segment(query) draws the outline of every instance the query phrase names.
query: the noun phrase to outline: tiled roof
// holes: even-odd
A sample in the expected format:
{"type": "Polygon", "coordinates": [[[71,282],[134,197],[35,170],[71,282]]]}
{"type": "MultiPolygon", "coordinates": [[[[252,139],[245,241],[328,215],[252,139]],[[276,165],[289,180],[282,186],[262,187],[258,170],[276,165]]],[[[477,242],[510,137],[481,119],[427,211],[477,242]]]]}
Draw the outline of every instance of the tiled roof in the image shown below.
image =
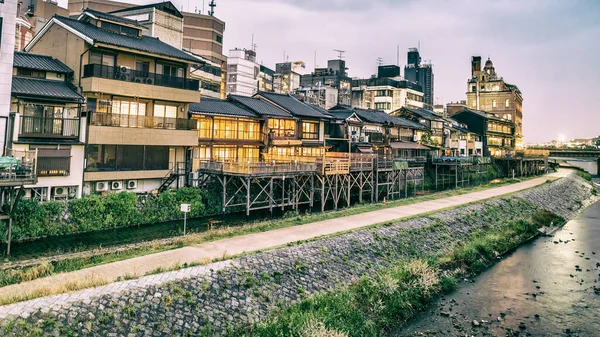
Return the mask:
{"type": "Polygon", "coordinates": [[[12,94],[16,96],[24,96],[41,97],[75,101],[84,99],[74,90],[69,87],[65,82],[61,81],[17,77],[13,77],[12,82],[12,94]]]}
{"type": "Polygon", "coordinates": [[[159,40],[159,39],[147,36],[143,36],[139,38],[118,34],[100,29],[90,24],[73,19],[56,15],[52,18],[62,23],[75,30],[96,42],[152,53],[199,63],[201,60],[196,57],[159,40]]]}
{"type": "Polygon", "coordinates": [[[143,9],[148,8],[155,8],[164,12],[172,14],[178,17],[183,18],[183,16],[179,10],[169,1],[165,1],[163,2],[159,2],[151,4],[145,5],[136,6],[118,10],[113,11],[110,13],[115,13],[131,11],[143,9]]]}
{"type": "Polygon", "coordinates": [[[335,116],[345,118],[349,117],[352,113],[356,113],[359,118],[365,122],[381,124],[389,124],[417,129],[422,129],[426,128],[422,125],[403,118],[389,115],[383,111],[378,110],[355,108],[344,106],[338,106],[331,109],[329,112],[335,116]]]}
{"type": "Polygon", "coordinates": [[[309,105],[304,103],[289,95],[272,93],[268,92],[260,92],[257,94],[263,97],[285,109],[295,116],[300,117],[304,117],[320,119],[329,119],[330,117],[316,110],[309,105]]]}
{"type": "Polygon", "coordinates": [[[61,73],[71,73],[74,71],[60,61],[52,58],[52,57],[44,55],[24,53],[25,52],[14,52],[14,61],[13,66],[16,67],[47,71],[61,73]]]}
{"type": "Polygon", "coordinates": [[[462,112],[465,111],[475,114],[487,119],[492,120],[501,121],[505,122],[510,123],[510,121],[503,119],[487,113],[483,111],[474,110],[466,108],[458,112],[457,113],[457,114],[462,112]]]}
{"type": "Polygon", "coordinates": [[[88,8],[86,8],[82,13],[82,15],[86,14],[86,12],[98,18],[115,22],[137,26],[141,28],[143,28],[143,26],[138,23],[138,21],[125,18],[99,11],[88,8]]]}
{"type": "Polygon", "coordinates": [[[416,115],[427,119],[434,120],[443,121],[443,118],[432,111],[424,109],[420,109],[403,107],[404,110],[409,111],[416,115]]]}
{"type": "Polygon", "coordinates": [[[246,107],[250,109],[255,113],[261,116],[267,116],[289,118],[293,118],[293,116],[287,112],[274,105],[257,98],[235,95],[229,95],[229,98],[233,101],[246,107]]]}
{"type": "Polygon", "coordinates": [[[199,103],[191,103],[189,106],[189,112],[193,114],[205,114],[240,117],[257,118],[259,117],[252,112],[237,105],[228,100],[224,100],[208,98],[202,98],[199,103]]]}

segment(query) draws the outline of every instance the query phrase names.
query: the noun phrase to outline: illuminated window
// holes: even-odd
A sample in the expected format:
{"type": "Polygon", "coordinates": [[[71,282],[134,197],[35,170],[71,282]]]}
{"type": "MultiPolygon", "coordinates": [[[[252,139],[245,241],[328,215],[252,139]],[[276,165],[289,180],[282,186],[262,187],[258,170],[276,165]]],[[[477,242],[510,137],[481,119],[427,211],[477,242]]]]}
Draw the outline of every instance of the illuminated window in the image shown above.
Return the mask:
{"type": "Polygon", "coordinates": [[[294,120],[282,119],[269,119],[268,125],[271,132],[274,136],[279,137],[295,137],[296,122],[294,120]]]}
{"type": "Polygon", "coordinates": [[[507,99],[505,101],[505,107],[508,108],[510,107],[510,101],[511,100],[507,99]]]}
{"type": "Polygon", "coordinates": [[[208,139],[212,138],[212,133],[213,123],[212,119],[208,118],[200,118],[196,121],[198,121],[197,125],[198,131],[198,137],[202,139],[208,139]]]}
{"type": "Polygon", "coordinates": [[[495,108],[497,107],[497,101],[496,100],[492,100],[492,107],[495,108]]]}
{"type": "Polygon", "coordinates": [[[302,138],[305,139],[319,139],[319,127],[318,123],[314,123],[304,122],[302,124],[302,138]]]}

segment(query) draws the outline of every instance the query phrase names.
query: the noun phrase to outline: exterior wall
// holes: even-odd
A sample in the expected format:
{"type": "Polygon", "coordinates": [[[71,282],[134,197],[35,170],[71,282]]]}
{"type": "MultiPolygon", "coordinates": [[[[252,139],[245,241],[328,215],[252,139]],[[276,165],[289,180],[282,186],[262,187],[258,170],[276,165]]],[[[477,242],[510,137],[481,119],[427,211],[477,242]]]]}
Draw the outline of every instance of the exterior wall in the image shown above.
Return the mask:
{"type": "Polygon", "coordinates": [[[198,142],[198,134],[196,130],[176,130],[154,129],[116,127],[89,125],[89,136],[88,140],[89,144],[103,144],[126,145],[160,145],[183,146],[195,146],[198,142]]]}
{"type": "Polygon", "coordinates": [[[17,0],[5,0],[0,5],[0,16],[2,19],[2,28],[0,46],[0,144],[1,148],[0,153],[3,154],[6,146],[7,128],[7,123],[10,110],[13,62],[15,39],[17,0]]]}
{"type": "Polygon", "coordinates": [[[214,62],[224,63],[228,60],[223,54],[223,36],[225,28],[225,23],[214,16],[192,13],[183,12],[184,20],[183,43],[183,48],[197,54],[205,57],[214,62]],[[221,42],[218,41],[220,38],[221,42]]]}
{"type": "Polygon", "coordinates": [[[228,62],[227,94],[234,94],[246,96],[252,96],[257,92],[258,86],[259,65],[254,61],[246,59],[246,52],[248,51],[235,49],[230,51],[228,62]]]}
{"type": "MultiPolygon", "coordinates": [[[[71,156],[69,172],[69,176],[42,176],[38,177],[38,182],[34,185],[26,185],[25,188],[38,188],[43,187],[47,188],[45,200],[52,200],[53,192],[53,187],[68,187],[77,186],[77,192],[76,197],[81,197],[82,193],[83,172],[84,166],[84,157],[85,159],[84,150],[85,146],[82,144],[80,145],[71,145],[71,156]]],[[[14,144],[14,149],[19,150],[29,150],[29,144],[14,144]]]]}
{"type": "MultiPolygon", "coordinates": [[[[53,25],[46,33],[43,39],[41,39],[33,46],[29,52],[39,54],[47,55],[59,60],[62,62],[74,71],[74,84],[77,85],[80,77],[80,58],[89,46],[84,40],[61,27],[57,25],[53,25]]],[[[84,54],[83,64],[87,64],[87,59],[84,54]]]]}
{"type": "Polygon", "coordinates": [[[146,35],[159,38],[160,40],[173,46],[179,49],[182,49],[183,37],[183,19],[152,7],[115,13],[115,15],[139,21],[138,22],[142,25],[149,28],[143,32],[146,35]]]}

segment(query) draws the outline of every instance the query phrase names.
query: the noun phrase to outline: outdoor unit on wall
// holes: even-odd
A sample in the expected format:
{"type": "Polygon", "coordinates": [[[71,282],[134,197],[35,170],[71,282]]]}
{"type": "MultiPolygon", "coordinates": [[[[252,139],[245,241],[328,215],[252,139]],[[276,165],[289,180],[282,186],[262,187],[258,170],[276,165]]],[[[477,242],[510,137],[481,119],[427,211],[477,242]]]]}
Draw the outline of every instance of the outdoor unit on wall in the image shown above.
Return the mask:
{"type": "Polygon", "coordinates": [[[137,187],[137,180],[128,180],[126,185],[127,189],[136,189],[137,187]]]}
{"type": "Polygon", "coordinates": [[[103,182],[96,182],[95,188],[96,186],[96,191],[108,191],[109,187],[109,183],[105,181],[103,182]]]}
{"type": "Polygon", "coordinates": [[[63,197],[68,195],[68,188],[66,187],[54,187],[53,190],[53,196],[56,197],[63,197]]]}
{"type": "Polygon", "coordinates": [[[121,181],[113,181],[110,186],[111,190],[119,190],[123,189],[123,182],[121,181]]]}

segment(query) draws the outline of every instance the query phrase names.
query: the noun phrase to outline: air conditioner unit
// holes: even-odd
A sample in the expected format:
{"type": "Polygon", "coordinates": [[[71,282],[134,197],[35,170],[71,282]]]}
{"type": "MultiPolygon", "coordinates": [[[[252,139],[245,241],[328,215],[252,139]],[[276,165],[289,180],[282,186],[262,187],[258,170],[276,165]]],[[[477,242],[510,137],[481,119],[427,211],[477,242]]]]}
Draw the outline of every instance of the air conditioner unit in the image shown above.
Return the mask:
{"type": "Polygon", "coordinates": [[[101,182],[96,182],[95,188],[96,186],[96,191],[108,191],[109,187],[109,183],[105,181],[101,182]]]}
{"type": "Polygon", "coordinates": [[[112,183],[111,181],[110,188],[112,190],[119,190],[123,189],[123,185],[122,181],[113,181],[112,183]]]}
{"type": "Polygon", "coordinates": [[[68,195],[68,187],[54,187],[53,190],[53,196],[56,197],[63,197],[68,195]]]}
{"type": "Polygon", "coordinates": [[[126,185],[127,189],[136,189],[137,187],[137,180],[128,180],[126,185]]]}

